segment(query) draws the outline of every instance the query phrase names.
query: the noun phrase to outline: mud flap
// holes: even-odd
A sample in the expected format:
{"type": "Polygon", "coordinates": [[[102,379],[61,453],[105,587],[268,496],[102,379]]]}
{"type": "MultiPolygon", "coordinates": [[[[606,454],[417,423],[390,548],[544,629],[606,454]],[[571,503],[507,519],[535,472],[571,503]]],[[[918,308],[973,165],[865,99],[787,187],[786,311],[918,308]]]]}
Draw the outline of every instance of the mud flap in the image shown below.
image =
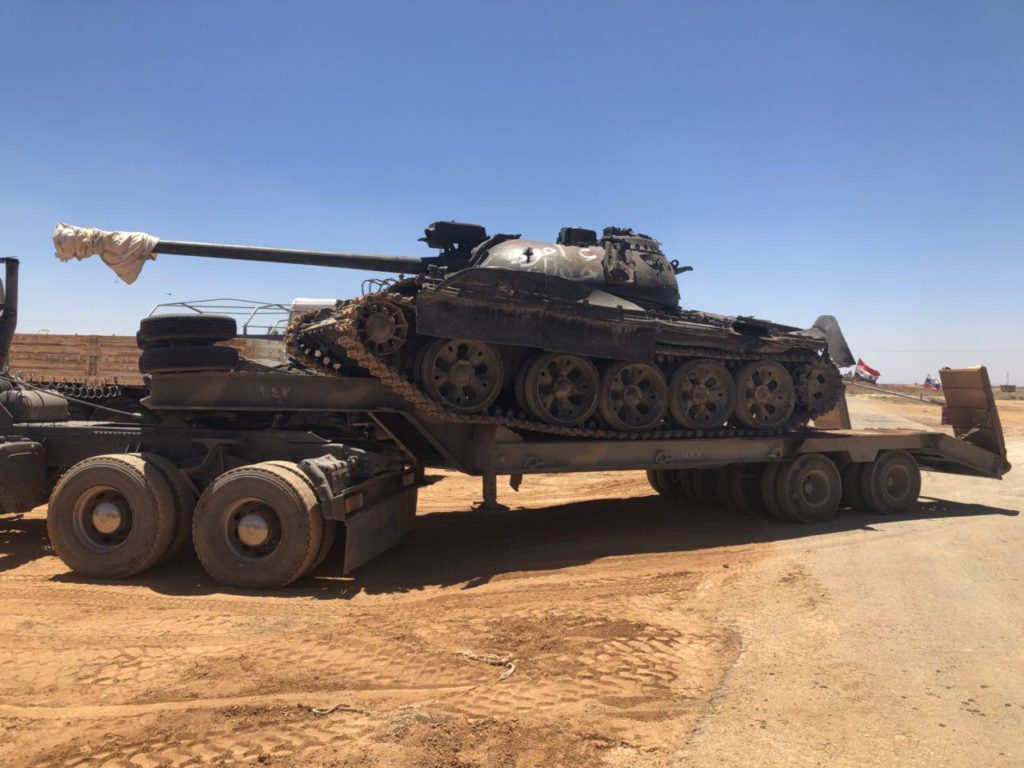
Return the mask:
{"type": "Polygon", "coordinates": [[[399,543],[402,536],[411,529],[415,519],[417,498],[417,487],[411,486],[377,500],[344,517],[345,547],[343,572],[347,574],[399,543]]]}

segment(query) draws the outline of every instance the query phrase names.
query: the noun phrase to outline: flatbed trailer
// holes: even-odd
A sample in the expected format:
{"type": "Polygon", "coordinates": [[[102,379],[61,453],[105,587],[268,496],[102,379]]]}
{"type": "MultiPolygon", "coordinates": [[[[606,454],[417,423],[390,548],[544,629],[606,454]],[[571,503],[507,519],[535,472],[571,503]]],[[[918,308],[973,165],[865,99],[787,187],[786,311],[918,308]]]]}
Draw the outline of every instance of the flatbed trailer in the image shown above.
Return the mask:
{"type": "MultiPolygon", "coordinates": [[[[843,506],[884,513],[904,512],[917,501],[922,470],[1000,479],[1010,468],[987,371],[981,368],[941,371],[953,435],[925,430],[851,430],[844,402],[813,427],[774,436],[672,439],[570,439],[514,431],[506,427],[443,421],[420,412],[374,378],[331,376],[245,364],[237,370],[153,373],[139,413],[108,420],[71,419],[67,399],[5,374],[0,393],[0,512],[21,512],[48,501],[48,529],[55,551],[74,571],[97,578],[131,577],[192,547],[211,576],[230,587],[278,588],[311,571],[340,548],[347,573],[396,544],[414,523],[417,493],[427,467],[445,468],[482,477],[482,505],[497,509],[497,478],[507,476],[516,489],[526,474],[644,470],[657,493],[805,523],[830,519],[843,506]]],[[[17,309],[17,261],[7,260],[7,295],[0,312],[0,363],[5,362],[17,309]]]]}

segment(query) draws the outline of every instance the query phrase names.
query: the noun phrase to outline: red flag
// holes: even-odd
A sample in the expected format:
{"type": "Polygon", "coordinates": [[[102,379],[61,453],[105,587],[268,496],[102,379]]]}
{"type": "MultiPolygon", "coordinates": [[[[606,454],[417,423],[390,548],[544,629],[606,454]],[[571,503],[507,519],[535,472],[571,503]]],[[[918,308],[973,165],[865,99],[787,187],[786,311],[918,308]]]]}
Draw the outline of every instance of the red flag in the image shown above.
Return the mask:
{"type": "Polygon", "coordinates": [[[857,368],[858,372],[862,373],[874,378],[878,378],[880,375],[879,371],[867,365],[862,359],[858,359],[857,368]]]}

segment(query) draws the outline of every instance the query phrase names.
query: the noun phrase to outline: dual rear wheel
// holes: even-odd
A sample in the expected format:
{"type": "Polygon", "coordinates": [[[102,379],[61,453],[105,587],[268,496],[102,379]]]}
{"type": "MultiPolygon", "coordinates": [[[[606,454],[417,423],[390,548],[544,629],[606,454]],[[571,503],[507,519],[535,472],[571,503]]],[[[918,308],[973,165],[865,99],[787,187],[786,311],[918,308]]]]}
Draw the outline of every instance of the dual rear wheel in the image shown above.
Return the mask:
{"type": "Polygon", "coordinates": [[[218,477],[204,491],[197,502],[192,486],[175,464],[161,456],[146,453],[96,456],[72,466],[57,483],[50,499],[47,523],[50,540],[58,556],[77,573],[97,578],[128,578],[184,552],[191,543],[208,574],[224,585],[246,589],[273,589],[282,587],[318,566],[332,549],[338,523],[323,518],[313,487],[306,475],[293,462],[273,461],[231,469],[218,477]]]}

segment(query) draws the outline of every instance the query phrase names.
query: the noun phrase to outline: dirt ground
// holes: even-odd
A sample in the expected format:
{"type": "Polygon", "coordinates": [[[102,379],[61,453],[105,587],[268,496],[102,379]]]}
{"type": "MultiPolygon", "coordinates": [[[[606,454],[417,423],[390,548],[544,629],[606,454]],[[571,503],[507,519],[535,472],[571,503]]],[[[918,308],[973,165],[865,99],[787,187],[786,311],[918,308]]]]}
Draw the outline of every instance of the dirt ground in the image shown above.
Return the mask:
{"type": "MultiPolygon", "coordinates": [[[[926,474],[922,499],[911,515],[883,518],[846,512],[830,524],[805,526],[742,517],[656,498],[641,473],[530,477],[519,494],[502,489],[508,513],[470,512],[480,490],[472,479],[450,476],[422,491],[418,528],[397,548],[348,578],[328,568],[279,593],[254,595],[220,589],[193,560],[120,584],[77,579],[47,549],[43,508],[0,524],[0,765],[119,766],[253,765],[298,766],[1017,766],[1024,764],[1024,619],[1022,600],[1024,480],[1018,469],[1001,482],[926,474]]],[[[857,396],[850,409],[939,425],[937,406],[857,396]]],[[[1024,403],[1000,403],[1012,461],[1024,463],[1024,403]]]]}

